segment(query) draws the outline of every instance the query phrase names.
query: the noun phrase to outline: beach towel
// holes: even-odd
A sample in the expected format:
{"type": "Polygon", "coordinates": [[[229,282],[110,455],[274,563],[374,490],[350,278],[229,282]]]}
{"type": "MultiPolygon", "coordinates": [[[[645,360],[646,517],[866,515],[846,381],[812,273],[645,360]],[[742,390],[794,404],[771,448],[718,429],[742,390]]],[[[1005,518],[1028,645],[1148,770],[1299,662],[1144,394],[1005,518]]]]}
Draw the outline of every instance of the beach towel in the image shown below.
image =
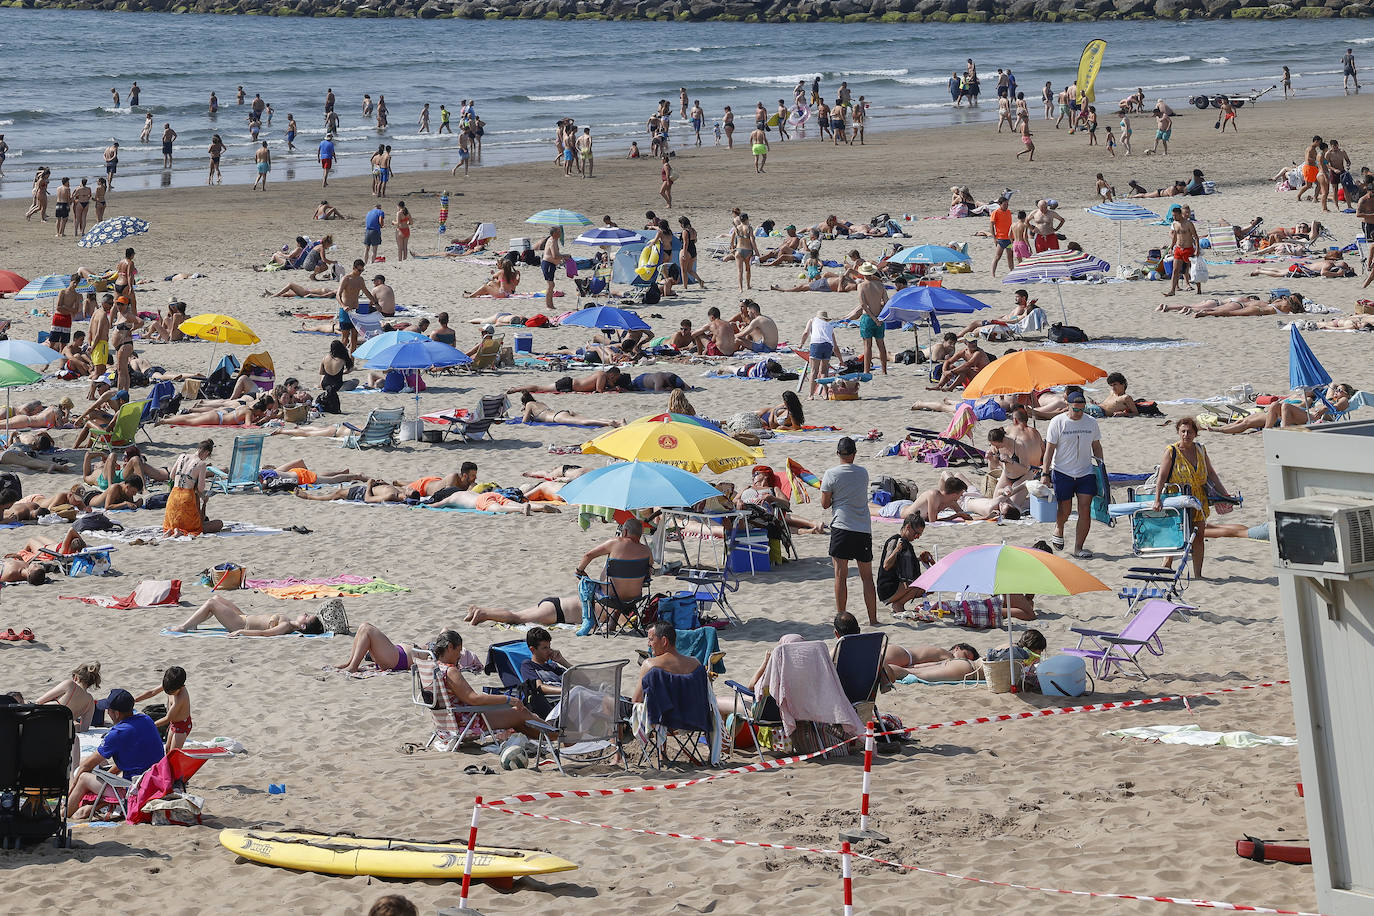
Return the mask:
{"type": "Polygon", "coordinates": [[[242,587],[249,589],[270,588],[279,588],[305,584],[318,585],[361,585],[374,581],[372,577],[345,574],[337,576],[304,578],[290,577],[271,579],[246,579],[242,587]]]}
{"type": "Polygon", "coordinates": [[[181,580],[146,580],[138,585],[128,596],[121,597],[101,596],[58,596],[64,599],[81,601],[85,603],[112,609],[123,609],[146,608],[164,605],[179,605],[181,580]]]}
{"type": "MultiPolygon", "coordinates": [[[[711,656],[720,651],[717,632],[713,627],[701,627],[693,630],[678,630],[676,647],[679,653],[695,658],[705,664],[709,663],[711,656]]],[[[719,675],[725,673],[725,667],[722,661],[717,661],[710,667],[711,673],[719,675]]]]}
{"type": "Polygon", "coordinates": [[[799,720],[843,726],[848,737],[863,733],[864,726],[847,697],[840,682],[828,648],[822,641],[802,641],[779,643],[771,652],[760,684],[777,704],[783,719],[785,732],[792,735],[799,720]]]}
{"type": "MultiPolygon", "coordinates": [[[[86,538],[133,544],[154,544],[170,541],[188,542],[194,540],[192,536],[186,535],[170,536],[158,525],[126,528],[122,531],[94,531],[84,532],[86,538]]],[[[195,537],[226,537],[252,535],[266,535],[282,533],[282,529],[240,522],[225,522],[222,532],[201,534],[195,537]]]]}
{"type": "MultiPolygon", "coordinates": [[[[158,633],[162,636],[178,638],[187,637],[214,638],[230,638],[229,631],[221,627],[201,628],[187,632],[175,631],[165,628],[158,633]]],[[[319,634],[305,634],[297,632],[268,637],[232,637],[236,638],[243,638],[266,639],[302,637],[311,638],[331,638],[336,634],[327,631],[319,634]]]]}
{"type": "Polygon", "coordinates": [[[1167,725],[1132,727],[1103,733],[1104,736],[1127,737],[1167,744],[1181,744],[1195,746],[1217,746],[1246,749],[1264,746],[1276,746],[1289,747],[1298,745],[1297,739],[1283,736],[1265,736],[1246,731],[1219,732],[1205,731],[1195,724],[1182,725],[1167,725]]]}
{"type": "Polygon", "coordinates": [[[987,680],[968,678],[957,681],[928,681],[913,674],[909,674],[894,682],[901,685],[948,686],[986,686],[987,680]]]}

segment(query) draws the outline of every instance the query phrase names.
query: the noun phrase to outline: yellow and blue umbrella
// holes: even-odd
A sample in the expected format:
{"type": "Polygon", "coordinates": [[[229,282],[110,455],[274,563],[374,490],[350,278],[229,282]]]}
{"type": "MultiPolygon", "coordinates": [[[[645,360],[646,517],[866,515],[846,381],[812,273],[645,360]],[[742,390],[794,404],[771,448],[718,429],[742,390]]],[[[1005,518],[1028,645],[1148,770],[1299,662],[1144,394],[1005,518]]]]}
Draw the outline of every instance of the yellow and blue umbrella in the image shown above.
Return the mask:
{"type": "Polygon", "coordinates": [[[601,454],[627,461],[656,461],[694,472],[707,468],[718,473],[749,465],[764,456],[761,449],[747,446],[728,436],[707,427],[691,423],[668,420],[635,422],[603,433],[582,445],[582,453],[601,454]]]}

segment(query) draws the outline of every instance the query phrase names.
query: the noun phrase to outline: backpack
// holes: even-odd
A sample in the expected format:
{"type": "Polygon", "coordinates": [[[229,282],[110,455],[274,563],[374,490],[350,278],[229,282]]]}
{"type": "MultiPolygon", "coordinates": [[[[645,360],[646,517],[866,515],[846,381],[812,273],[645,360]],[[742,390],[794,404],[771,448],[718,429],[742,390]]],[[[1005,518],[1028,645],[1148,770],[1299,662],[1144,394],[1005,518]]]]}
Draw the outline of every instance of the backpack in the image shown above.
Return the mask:
{"type": "Polygon", "coordinates": [[[640,304],[647,305],[657,305],[661,300],[661,291],[656,283],[652,283],[646,287],[640,297],[640,304]]]}
{"type": "Polygon", "coordinates": [[[1058,323],[1053,323],[1047,333],[1048,340],[1055,343],[1080,343],[1089,341],[1088,335],[1082,329],[1075,326],[1058,323]]]}
{"type": "Polygon", "coordinates": [[[1154,400],[1136,399],[1135,402],[1138,414],[1144,417],[1153,417],[1157,418],[1166,416],[1154,400]]]}
{"type": "Polygon", "coordinates": [[[15,493],[16,499],[22,497],[22,484],[20,479],[16,474],[9,472],[0,472],[0,492],[11,490],[15,493]]]}

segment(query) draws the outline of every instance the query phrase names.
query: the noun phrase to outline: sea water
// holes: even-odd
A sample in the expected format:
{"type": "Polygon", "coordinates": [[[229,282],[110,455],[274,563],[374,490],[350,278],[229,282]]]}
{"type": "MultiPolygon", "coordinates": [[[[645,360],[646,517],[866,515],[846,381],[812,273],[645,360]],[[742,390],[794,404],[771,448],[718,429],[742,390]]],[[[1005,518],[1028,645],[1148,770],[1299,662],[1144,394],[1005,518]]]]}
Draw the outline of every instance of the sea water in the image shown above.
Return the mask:
{"type": "MultiPolygon", "coordinates": [[[[274,106],[273,122],[262,130],[273,155],[272,181],[319,177],[315,150],[324,133],[323,98],[332,87],[341,119],[337,165],[341,174],[363,174],[378,143],[392,145],[396,172],[450,168],[457,162],[456,137],[437,133],[443,103],[457,125],[460,99],[474,99],[486,126],[482,165],[552,158],[553,123],[564,116],[591,127],[599,156],[623,156],[632,138],[648,151],[645,123],[660,99],[669,99],[674,115],[669,142],[676,149],[695,141],[678,108],[680,86],[706,111],[703,144],[713,145],[712,127],[731,104],[744,141],[759,100],[773,113],[780,98],[791,105],[795,82],[820,76],[829,101],[842,80],[869,102],[869,133],[996,119],[995,69],[1010,66],[1037,119],[1045,80],[1059,90],[1073,79],[1083,45],[1095,37],[1108,42],[1096,98],[1108,110],[1138,87],[1184,112],[1189,95],[1223,92],[1243,95],[1275,85],[1285,64],[1303,94],[1339,94],[1344,48],[1374,55],[1374,23],[1359,20],[969,24],[782,24],[293,18],[9,9],[0,9],[7,77],[0,84],[0,129],[10,146],[0,197],[28,196],[33,170],[50,165],[54,179],[103,176],[102,151],[112,138],[120,141],[118,191],[205,183],[210,137],[218,132],[228,147],[222,162],[226,182],[249,182],[254,178],[246,105],[235,104],[238,85],[274,106]],[[972,56],[984,89],[980,109],[953,108],[946,82],[972,56]],[[363,93],[386,98],[391,123],[384,133],[360,113],[363,93]],[[168,121],[178,133],[173,169],[163,170],[159,137],[168,121]],[[285,151],[287,113],[297,120],[296,153],[285,151]],[[430,135],[417,133],[417,120],[423,103],[430,103],[430,135]],[[139,141],[146,111],[155,121],[148,144],[139,141]],[[128,88],[137,79],[141,104],[128,108],[128,88]],[[207,113],[211,90],[218,94],[218,115],[207,113]],[[118,88],[121,108],[112,106],[110,87],[118,88]]],[[[1281,104],[1280,89],[1257,104],[1281,104]]]]}

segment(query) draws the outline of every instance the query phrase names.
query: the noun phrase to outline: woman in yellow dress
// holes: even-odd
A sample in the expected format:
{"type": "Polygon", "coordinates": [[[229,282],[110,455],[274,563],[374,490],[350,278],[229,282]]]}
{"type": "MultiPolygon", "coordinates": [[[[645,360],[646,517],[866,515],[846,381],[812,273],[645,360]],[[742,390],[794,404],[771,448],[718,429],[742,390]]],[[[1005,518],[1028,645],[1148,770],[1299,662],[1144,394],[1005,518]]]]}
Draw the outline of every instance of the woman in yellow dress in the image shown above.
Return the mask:
{"type": "Polygon", "coordinates": [[[1175,425],[1180,440],[1167,448],[1162,458],[1157,476],[1154,509],[1161,508],[1165,486],[1171,485],[1186,486],[1193,497],[1200,502],[1201,508],[1193,512],[1193,539],[1191,549],[1194,577],[1200,579],[1204,557],[1204,533],[1207,518],[1210,513],[1209,484],[1216,492],[1226,496],[1228,492],[1218,476],[1203,445],[1197,441],[1198,427],[1194,417],[1181,417],[1175,425]]]}
{"type": "Polygon", "coordinates": [[[208,499],[208,479],[207,464],[213,449],[213,440],[206,439],[201,441],[195,453],[188,452],[181,454],[169,471],[172,487],[164,514],[163,529],[171,535],[196,535],[218,532],[224,527],[222,521],[206,519],[205,504],[208,499]]]}

